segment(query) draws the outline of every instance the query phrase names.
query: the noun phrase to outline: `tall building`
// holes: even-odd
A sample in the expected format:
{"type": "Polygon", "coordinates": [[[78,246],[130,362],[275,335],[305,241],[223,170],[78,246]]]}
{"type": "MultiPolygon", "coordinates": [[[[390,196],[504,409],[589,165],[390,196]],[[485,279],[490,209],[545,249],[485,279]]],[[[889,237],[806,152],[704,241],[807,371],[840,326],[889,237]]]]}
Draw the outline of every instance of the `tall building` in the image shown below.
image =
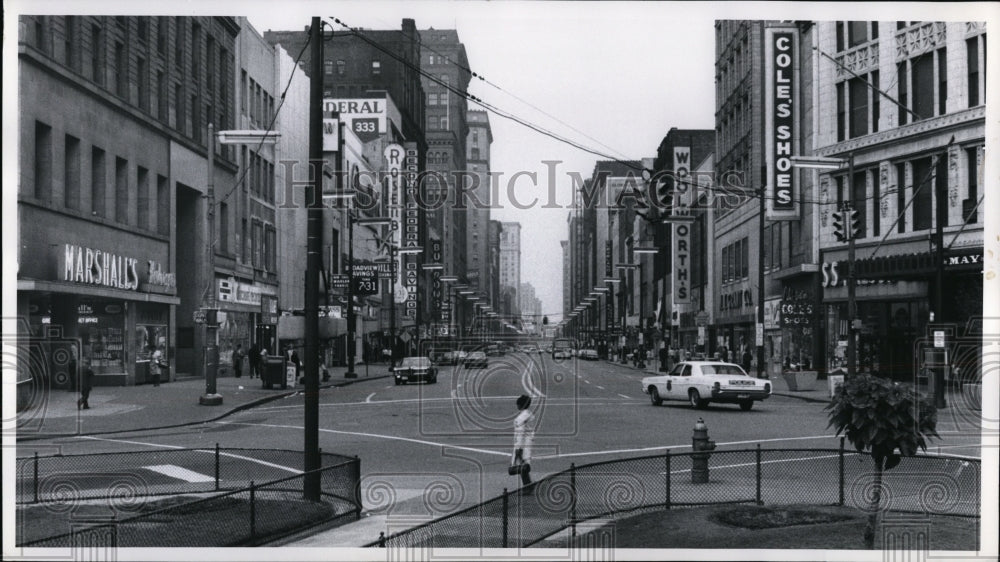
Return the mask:
{"type": "Polygon", "coordinates": [[[983,266],[986,26],[981,22],[886,21],[835,21],[815,23],[813,97],[819,125],[814,140],[815,155],[853,160],[854,177],[848,177],[845,169],[812,172],[818,177],[816,238],[820,241],[817,264],[820,271],[812,304],[821,303],[819,331],[824,343],[816,363],[829,370],[845,365],[851,318],[847,309],[846,270],[847,247],[835,237],[832,213],[845,204],[856,210],[860,227],[856,235],[856,336],[858,371],[879,373],[900,380],[915,380],[934,346],[932,330],[943,330],[957,378],[974,381],[979,379],[982,338],[974,335],[983,297],[983,266]],[[884,91],[903,107],[864,84],[863,80],[884,91]]]}
{"type": "Polygon", "coordinates": [[[467,139],[467,158],[468,174],[466,181],[472,183],[468,185],[465,198],[467,229],[466,239],[467,245],[467,276],[472,287],[484,294],[490,305],[494,305],[489,257],[488,246],[488,232],[490,221],[490,148],[493,138],[487,111],[469,111],[467,117],[469,131],[467,139]]]}
{"type": "MultiPolygon", "coordinates": [[[[52,346],[75,345],[91,362],[98,385],[129,385],[147,382],[150,346],[162,348],[171,367],[170,379],[178,372],[202,374],[200,355],[203,331],[191,321],[194,310],[204,305],[219,272],[226,272],[238,249],[233,227],[241,218],[232,206],[217,215],[217,244],[206,243],[207,124],[226,130],[235,124],[234,54],[240,27],[237,19],[226,17],[26,16],[19,17],[18,51],[19,176],[18,195],[19,230],[17,297],[21,336],[44,340],[35,359],[47,369],[41,373],[54,388],[72,386],[74,377],[59,377],[52,346]],[[209,247],[214,250],[219,271],[207,271],[209,247]]],[[[234,151],[217,146],[212,179],[219,199],[236,185],[238,165],[234,151]]]]}
{"type": "Polygon", "coordinates": [[[774,310],[791,294],[815,303],[818,277],[817,240],[814,230],[816,208],[807,203],[816,199],[814,175],[807,171],[794,171],[783,179],[783,187],[794,187],[796,211],[779,217],[768,208],[762,225],[760,217],[761,189],[770,201],[776,201],[773,189],[768,188],[766,174],[777,169],[767,162],[766,131],[767,111],[774,111],[774,105],[765,108],[765,74],[761,69],[773,71],[775,65],[765,59],[765,45],[773,28],[795,40],[785,54],[797,61],[796,70],[781,75],[789,86],[781,91],[796,116],[789,128],[791,133],[784,150],[792,155],[811,155],[814,133],[815,84],[813,70],[818,53],[813,52],[815,29],[809,21],[783,25],[773,21],[716,21],[716,135],[715,164],[717,196],[713,213],[716,263],[713,285],[716,301],[711,314],[715,333],[714,349],[730,351],[730,358],[742,358],[747,350],[758,364],[758,343],[762,343],[764,364],[754,367],[762,373],[780,369],[785,357],[799,357],[815,365],[820,344],[813,331],[798,330],[795,326],[783,327],[774,321],[774,310]],[[758,306],[764,308],[764,333],[757,338],[758,306]]]}
{"type": "Polygon", "coordinates": [[[561,320],[564,322],[568,320],[573,307],[571,291],[572,278],[571,273],[571,263],[569,247],[569,240],[560,241],[562,253],[562,316],[561,320]]]}
{"type": "Polygon", "coordinates": [[[507,290],[511,307],[506,314],[515,314],[519,304],[517,295],[521,282],[521,225],[517,222],[503,222],[500,237],[500,281],[501,291],[507,290]]]}
{"type": "Polygon", "coordinates": [[[501,295],[500,274],[501,268],[500,256],[501,254],[501,244],[502,222],[495,220],[490,220],[488,227],[488,241],[487,254],[489,262],[488,271],[487,275],[489,300],[494,311],[500,311],[501,295]]]}
{"type": "MultiPolygon", "coordinates": [[[[467,256],[468,215],[465,207],[458,204],[459,192],[467,167],[467,158],[471,153],[465,148],[470,132],[467,122],[468,108],[466,97],[454,91],[465,92],[471,78],[464,45],[460,42],[457,31],[428,29],[419,31],[421,46],[419,64],[424,74],[421,78],[426,97],[425,127],[428,147],[427,170],[435,173],[436,182],[430,180],[428,188],[438,190],[438,199],[445,203],[426,210],[426,222],[430,237],[441,241],[443,262],[446,274],[455,276],[478,291],[480,283],[479,270],[468,269],[467,256]]],[[[466,325],[472,309],[461,300],[454,312],[459,325],[466,325]]]]}

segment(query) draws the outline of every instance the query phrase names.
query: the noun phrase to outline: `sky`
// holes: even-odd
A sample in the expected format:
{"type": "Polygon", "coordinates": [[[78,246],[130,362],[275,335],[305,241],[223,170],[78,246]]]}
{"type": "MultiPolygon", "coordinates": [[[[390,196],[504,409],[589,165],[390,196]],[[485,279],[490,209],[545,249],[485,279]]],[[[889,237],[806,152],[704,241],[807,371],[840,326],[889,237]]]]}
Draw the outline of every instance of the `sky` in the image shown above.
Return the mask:
{"type": "MultiPolygon", "coordinates": [[[[835,19],[848,11],[865,19],[941,19],[941,6],[932,4],[710,3],[600,2],[368,1],[326,1],[296,0],[277,4],[253,0],[161,3],[93,2],[72,4],[35,0],[28,2],[5,2],[5,8],[23,12],[54,13],[203,14],[247,16],[257,30],[303,30],[314,15],[368,29],[399,29],[403,18],[414,18],[418,29],[457,29],[471,68],[490,82],[473,79],[468,91],[490,104],[614,158],[633,160],[654,156],[658,144],[671,128],[714,128],[714,20],[720,18],[773,19],[835,19]]],[[[562,308],[561,240],[566,239],[571,185],[567,173],[589,177],[597,160],[606,159],[544,136],[492,113],[493,140],[491,169],[500,175],[500,209],[492,210],[492,218],[522,224],[522,280],[533,284],[551,321],[559,321],[562,308]],[[527,209],[514,207],[509,196],[512,192],[519,203],[530,203],[536,196],[541,200],[527,209]],[[549,186],[547,161],[556,161],[556,182],[549,186]],[[522,174],[514,185],[508,182],[517,172],[536,173],[536,182],[522,174]],[[549,204],[549,192],[556,193],[557,208],[539,208],[549,204]]],[[[963,10],[948,6],[948,19],[977,19],[983,9],[968,6],[963,10]]]]}

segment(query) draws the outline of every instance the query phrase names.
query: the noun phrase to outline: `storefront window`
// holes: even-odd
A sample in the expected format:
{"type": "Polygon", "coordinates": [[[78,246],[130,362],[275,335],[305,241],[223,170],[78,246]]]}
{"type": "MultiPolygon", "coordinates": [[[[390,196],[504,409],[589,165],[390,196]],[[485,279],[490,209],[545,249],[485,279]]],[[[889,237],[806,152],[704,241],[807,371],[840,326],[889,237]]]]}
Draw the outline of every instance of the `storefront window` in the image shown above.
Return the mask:
{"type": "Polygon", "coordinates": [[[169,355],[169,332],[168,328],[169,320],[168,307],[161,305],[155,305],[141,304],[137,306],[136,325],[134,335],[134,347],[136,354],[135,360],[137,365],[136,376],[142,376],[142,370],[150,359],[153,351],[151,348],[160,348],[164,354],[164,361],[168,361],[169,355]]]}
{"type": "Polygon", "coordinates": [[[244,352],[248,352],[251,345],[250,338],[251,313],[243,312],[226,311],[220,313],[218,334],[219,342],[219,360],[221,365],[232,367],[232,355],[237,345],[242,344],[244,352]]]}
{"type": "Polygon", "coordinates": [[[125,374],[125,345],[124,328],[125,324],[124,305],[119,301],[96,299],[80,299],[77,311],[78,332],[83,345],[83,355],[89,357],[95,374],[125,374]]]}

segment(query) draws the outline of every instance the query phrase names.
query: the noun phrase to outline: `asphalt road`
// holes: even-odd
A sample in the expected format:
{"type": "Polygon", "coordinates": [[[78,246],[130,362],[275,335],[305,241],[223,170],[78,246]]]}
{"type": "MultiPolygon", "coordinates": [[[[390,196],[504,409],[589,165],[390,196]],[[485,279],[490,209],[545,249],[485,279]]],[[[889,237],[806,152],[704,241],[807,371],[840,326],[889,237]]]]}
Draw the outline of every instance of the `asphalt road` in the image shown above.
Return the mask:
{"type": "MultiPolygon", "coordinates": [[[[506,475],[512,452],[512,432],[516,398],[523,393],[533,397],[532,410],[538,421],[534,444],[532,474],[536,478],[582,464],[670,451],[690,452],[693,425],[701,417],[720,451],[755,447],[757,443],[774,448],[837,448],[839,441],[828,427],[824,404],[775,395],[744,412],[735,404],[711,405],[705,410],[694,410],[685,402],[669,402],[654,408],[641,390],[642,372],[601,361],[567,360],[556,362],[544,354],[511,353],[503,357],[491,357],[488,369],[441,366],[437,384],[395,385],[390,377],[322,391],[320,399],[320,447],[325,451],[361,457],[363,501],[368,512],[417,518],[434,517],[520,487],[519,478],[506,475]]],[[[65,453],[189,447],[226,447],[303,449],[303,399],[299,394],[210,423],[175,429],[53,441],[65,453]]],[[[978,436],[952,435],[948,452],[978,456],[978,436]]],[[[303,467],[261,463],[258,476],[263,479],[295,474],[303,467]]],[[[203,474],[205,465],[184,467],[203,474]]]]}

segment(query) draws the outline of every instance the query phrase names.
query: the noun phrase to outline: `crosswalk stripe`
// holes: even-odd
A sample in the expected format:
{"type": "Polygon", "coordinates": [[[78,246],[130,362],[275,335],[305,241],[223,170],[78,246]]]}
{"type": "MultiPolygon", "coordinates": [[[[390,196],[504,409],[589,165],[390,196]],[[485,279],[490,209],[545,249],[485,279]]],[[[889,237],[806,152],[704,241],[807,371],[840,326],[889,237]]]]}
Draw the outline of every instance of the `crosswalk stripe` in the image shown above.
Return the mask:
{"type": "Polygon", "coordinates": [[[142,468],[168,476],[173,478],[190,482],[210,482],[214,481],[214,477],[206,475],[175,465],[151,465],[142,467],[142,468]]]}

